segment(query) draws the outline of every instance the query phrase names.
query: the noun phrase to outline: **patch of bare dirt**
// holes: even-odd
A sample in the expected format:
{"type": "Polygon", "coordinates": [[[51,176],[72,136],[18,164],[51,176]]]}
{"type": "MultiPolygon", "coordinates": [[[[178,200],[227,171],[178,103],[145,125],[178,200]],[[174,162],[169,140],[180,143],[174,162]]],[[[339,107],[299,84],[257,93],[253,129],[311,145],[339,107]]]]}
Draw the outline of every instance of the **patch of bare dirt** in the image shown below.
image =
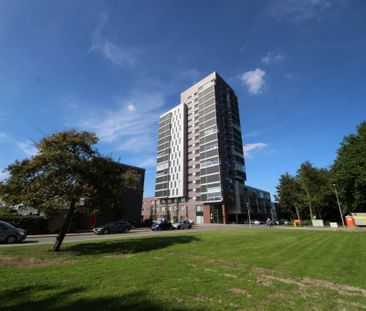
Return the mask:
{"type": "Polygon", "coordinates": [[[247,297],[251,297],[251,295],[245,290],[238,288],[232,288],[228,290],[228,291],[241,296],[247,297]]]}
{"type": "Polygon", "coordinates": [[[247,266],[243,264],[236,263],[232,263],[221,259],[213,259],[208,261],[209,263],[219,265],[226,268],[231,268],[229,269],[240,271],[244,269],[247,269],[247,266]]]}
{"type": "Polygon", "coordinates": [[[338,304],[343,306],[347,304],[348,306],[361,309],[366,309],[366,305],[364,305],[360,303],[354,302],[350,302],[339,299],[337,301],[338,304]]]}
{"type": "Polygon", "coordinates": [[[263,286],[267,287],[271,287],[273,283],[269,280],[264,278],[257,277],[257,283],[263,286]]]}
{"type": "Polygon", "coordinates": [[[292,293],[288,291],[283,291],[279,290],[281,291],[276,291],[270,294],[271,297],[280,298],[285,300],[289,300],[293,297],[293,293],[292,293]]]}
{"type": "Polygon", "coordinates": [[[216,303],[216,300],[213,298],[212,298],[205,296],[201,296],[203,295],[194,297],[194,300],[202,302],[209,302],[216,303]]]}
{"type": "Polygon", "coordinates": [[[187,265],[193,268],[197,268],[197,265],[196,264],[188,263],[187,264],[187,265]]]}
{"type": "MultiPolygon", "coordinates": [[[[358,295],[366,298],[366,289],[350,286],[351,285],[338,284],[325,280],[314,279],[309,277],[305,277],[302,279],[296,279],[282,276],[277,272],[270,269],[259,267],[251,267],[249,270],[256,278],[258,283],[264,286],[273,286],[273,282],[278,282],[297,286],[301,292],[303,297],[308,297],[307,289],[314,288],[319,288],[336,292],[341,295],[358,295]]],[[[241,264],[236,264],[220,259],[211,259],[210,257],[187,254],[186,253],[185,257],[202,261],[203,260],[209,263],[238,271],[248,270],[248,266],[241,264]]],[[[211,268],[205,268],[205,272],[211,272],[211,268]]],[[[226,277],[230,277],[229,274],[225,274],[226,277]]],[[[234,275],[235,279],[238,276],[234,275]]]]}
{"type": "Polygon", "coordinates": [[[348,285],[338,284],[325,280],[314,279],[309,277],[306,277],[300,280],[296,280],[291,278],[279,276],[276,272],[269,269],[258,267],[254,267],[250,269],[255,275],[257,279],[257,282],[267,286],[271,284],[271,281],[275,281],[280,282],[285,284],[294,285],[298,286],[300,290],[304,290],[310,287],[320,288],[334,291],[342,295],[358,295],[366,298],[366,290],[362,288],[355,287],[348,285]]]}
{"type": "Polygon", "coordinates": [[[117,254],[105,256],[107,258],[129,258],[135,256],[134,254],[126,253],[120,253],[122,254],[117,254]]]}
{"type": "Polygon", "coordinates": [[[0,266],[15,267],[26,267],[30,268],[37,267],[44,267],[56,265],[66,265],[71,264],[75,261],[70,260],[57,258],[55,259],[39,259],[32,257],[17,257],[13,256],[5,255],[2,254],[0,258],[0,266]]]}
{"type": "Polygon", "coordinates": [[[348,285],[336,284],[326,280],[313,279],[308,277],[306,277],[301,281],[305,284],[310,285],[316,287],[320,287],[331,290],[335,291],[342,295],[352,295],[356,294],[361,296],[366,297],[366,290],[361,288],[355,287],[348,285]]]}
{"type": "Polygon", "coordinates": [[[189,254],[185,254],[184,257],[191,259],[203,261],[207,262],[211,264],[216,264],[221,266],[224,267],[236,270],[239,270],[245,268],[245,265],[232,263],[224,260],[222,259],[211,259],[210,257],[195,255],[189,254]]]}

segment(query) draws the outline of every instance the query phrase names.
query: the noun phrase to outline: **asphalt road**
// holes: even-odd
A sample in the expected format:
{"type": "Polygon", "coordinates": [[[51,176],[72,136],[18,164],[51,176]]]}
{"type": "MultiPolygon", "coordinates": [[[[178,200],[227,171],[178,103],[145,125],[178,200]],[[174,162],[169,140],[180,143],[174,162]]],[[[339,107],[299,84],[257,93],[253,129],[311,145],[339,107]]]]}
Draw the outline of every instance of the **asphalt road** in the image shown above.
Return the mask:
{"type": "MultiPolygon", "coordinates": [[[[206,231],[232,229],[248,229],[250,225],[236,224],[229,224],[225,225],[221,224],[209,224],[207,225],[194,225],[193,229],[181,230],[153,231],[149,228],[137,228],[133,229],[128,233],[101,235],[97,235],[91,232],[85,233],[73,233],[67,234],[63,242],[63,243],[67,243],[98,240],[121,239],[142,236],[149,236],[172,235],[183,233],[194,233],[206,231]]],[[[0,247],[27,246],[43,244],[52,244],[55,242],[56,234],[48,234],[46,235],[29,235],[26,240],[21,243],[11,244],[0,244],[0,247]]],[[[343,230],[354,231],[350,229],[340,229],[322,228],[304,227],[296,228],[285,226],[280,226],[268,227],[264,225],[252,225],[252,230],[261,229],[273,230],[278,229],[301,230],[332,231],[343,230]]],[[[362,231],[366,231],[365,227],[362,231]]]]}
{"type": "MultiPolygon", "coordinates": [[[[67,234],[63,242],[63,243],[67,243],[85,241],[99,240],[118,239],[122,239],[129,238],[137,236],[152,236],[169,235],[173,235],[179,233],[186,233],[204,231],[217,230],[221,230],[226,229],[229,227],[234,227],[239,228],[250,227],[245,225],[227,225],[214,224],[210,225],[195,225],[192,229],[180,230],[153,231],[149,228],[138,228],[132,229],[129,233],[125,233],[102,235],[97,235],[91,232],[83,233],[73,233],[67,234]]],[[[12,244],[0,244],[0,247],[25,246],[28,246],[40,244],[52,244],[55,242],[56,234],[48,234],[46,235],[28,235],[25,241],[20,243],[12,244]]]]}

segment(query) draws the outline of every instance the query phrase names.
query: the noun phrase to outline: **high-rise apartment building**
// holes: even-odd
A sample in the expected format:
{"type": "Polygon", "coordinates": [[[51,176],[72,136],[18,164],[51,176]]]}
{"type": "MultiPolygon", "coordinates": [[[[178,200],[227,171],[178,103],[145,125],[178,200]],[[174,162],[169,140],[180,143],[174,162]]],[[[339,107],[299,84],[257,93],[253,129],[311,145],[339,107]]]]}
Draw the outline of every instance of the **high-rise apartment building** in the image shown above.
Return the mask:
{"type": "Polygon", "coordinates": [[[227,223],[229,219],[241,212],[240,195],[246,179],[244,156],[238,104],[238,100],[233,90],[215,71],[182,93],[181,92],[180,104],[160,117],[159,130],[155,198],[160,200],[159,205],[163,214],[169,212],[172,217],[181,218],[186,217],[198,223],[227,223]]]}

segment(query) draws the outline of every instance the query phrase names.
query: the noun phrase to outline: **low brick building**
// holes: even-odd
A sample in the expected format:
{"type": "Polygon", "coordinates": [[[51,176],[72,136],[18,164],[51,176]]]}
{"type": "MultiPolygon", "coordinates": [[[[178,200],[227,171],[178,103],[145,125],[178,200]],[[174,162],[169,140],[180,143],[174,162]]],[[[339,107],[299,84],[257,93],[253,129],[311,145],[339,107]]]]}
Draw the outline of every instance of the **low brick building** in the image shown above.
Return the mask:
{"type": "Polygon", "coordinates": [[[168,218],[169,216],[171,220],[190,220],[195,223],[200,224],[218,223],[223,223],[223,219],[228,219],[227,223],[243,223],[248,221],[248,208],[250,212],[251,219],[266,220],[267,217],[272,218],[276,218],[276,212],[271,202],[270,193],[263,190],[245,185],[245,186],[239,190],[240,196],[239,200],[240,204],[236,209],[232,208],[228,210],[228,215],[222,215],[220,205],[216,210],[211,206],[190,201],[186,201],[181,199],[157,199],[154,197],[147,197],[143,199],[142,210],[142,217],[144,221],[151,219],[168,218]]]}
{"type": "MultiPolygon", "coordinates": [[[[84,230],[94,228],[95,226],[102,225],[110,221],[125,219],[135,224],[139,224],[142,220],[141,215],[141,209],[143,197],[143,192],[145,169],[124,164],[120,164],[124,173],[128,170],[135,170],[140,176],[140,185],[137,190],[130,190],[123,194],[120,208],[115,210],[103,210],[103,212],[99,214],[91,214],[79,212],[76,212],[73,218],[71,228],[72,231],[77,230],[84,230]]],[[[60,210],[58,214],[48,220],[49,224],[48,229],[51,232],[57,232],[62,227],[64,215],[66,214],[66,210],[60,210]]]]}

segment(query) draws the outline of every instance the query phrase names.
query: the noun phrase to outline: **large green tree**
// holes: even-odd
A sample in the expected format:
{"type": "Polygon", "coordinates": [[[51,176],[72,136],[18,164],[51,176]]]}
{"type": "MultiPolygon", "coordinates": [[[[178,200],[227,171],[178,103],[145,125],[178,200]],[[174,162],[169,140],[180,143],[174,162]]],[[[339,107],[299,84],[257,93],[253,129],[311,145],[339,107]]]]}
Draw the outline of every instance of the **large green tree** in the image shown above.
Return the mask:
{"type": "Polygon", "coordinates": [[[343,212],[366,212],[366,122],[362,122],[357,128],[357,133],[346,136],[343,140],[340,147],[337,152],[337,157],[331,169],[332,181],[339,193],[342,204],[343,212]]]}
{"type": "Polygon", "coordinates": [[[329,173],[327,169],[314,167],[313,164],[308,161],[302,163],[297,173],[297,177],[303,190],[304,195],[303,200],[307,203],[310,218],[313,219],[315,215],[319,218],[323,217],[325,199],[329,197],[325,194],[329,193],[330,186],[329,181],[329,173]]]}
{"type": "Polygon", "coordinates": [[[74,214],[78,210],[96,212],[102,209],[120,208],[123,193],[131,188],[135,189],[140,185],[139,175],[134,170],[123,171],[121,165],[110,158],[100,155],[94,147],[98,140],[94,133],[74,130],[70,130],[56,133],[42,139],[36,145],[38,153],[29,159],[18,161],[8,166],[6,170],[10,176],[0,184],[0,195],[7,204],[20,204],[38,209],[47,215],[51,214],[60,209],[67,209],[66,216],[62,227],[56,239],[53,250],[58,251],[69,228],[74,214]]]}
{"type": "Polygon", "coordinates": [[[287,173],[281,175],[279,180],[279,184],[277,187],[277,196],[279,200],[279,209],[281,213],[288,214],[292,214],[290,215],[296,214],[297,219],[301,220],[301,212],[303,208],[304,204],[303,198],[304,196],[303,191],[299,182],[297,178],[287,173]]]}

